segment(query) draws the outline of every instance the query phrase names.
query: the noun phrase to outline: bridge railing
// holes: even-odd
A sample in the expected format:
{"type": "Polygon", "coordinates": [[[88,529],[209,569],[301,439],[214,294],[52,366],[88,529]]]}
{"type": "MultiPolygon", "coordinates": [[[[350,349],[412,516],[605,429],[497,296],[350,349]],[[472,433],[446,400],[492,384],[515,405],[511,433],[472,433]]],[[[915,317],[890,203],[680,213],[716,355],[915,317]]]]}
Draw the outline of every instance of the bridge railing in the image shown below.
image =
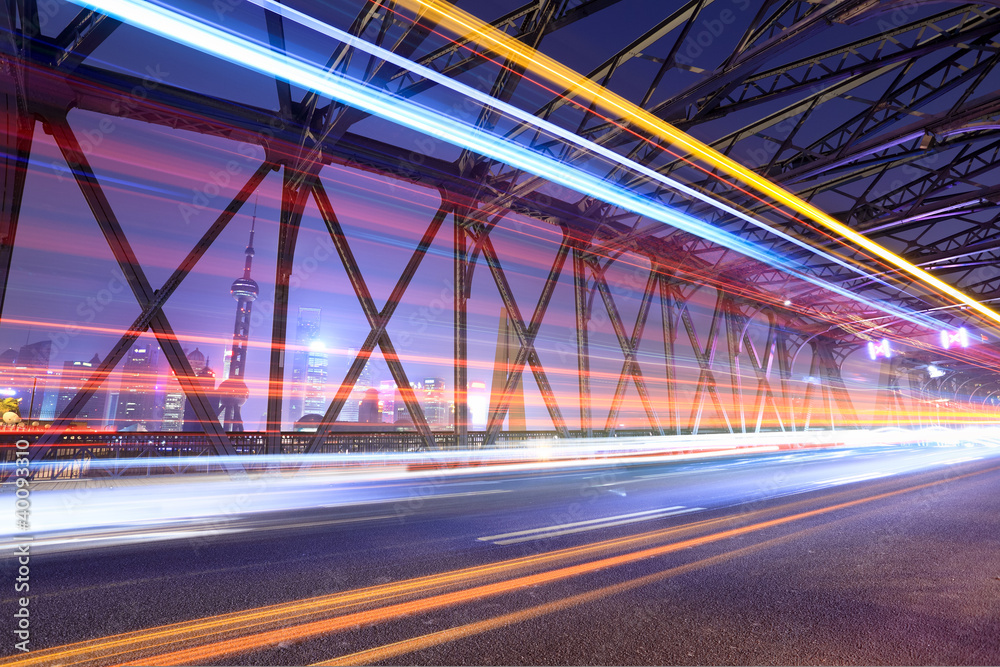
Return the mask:
{"type": "MultiPolygon", "coordinates": [[[[36,480],[53,480],[104,477],[126,477],[218,472],[225,472],[233,467],[218,457],[208,437],[203,434],[186,432],[87,432],[66,432],[49,449],[42,460],[32,462],[32,477],[36,480]]],[[[329,433],[314,453],[319,455],[354,454],[373,455],[427,451],[423,437],[415,432],[353,433],[329,433]]],[[[558,435],[552,431],[502,432],[493,444],[486,448],[486,432],[469,431],[468,435],[469,449],[494,451],[523,449],[544,441],[554,442],[558,435]]],[[[242,469],[266,468],[269,464],[264,457],[267,450],[267,435],[260,431],[228,434],[242,469]]],[[[0,431],[0,459],[8,468],[14,463],[17,440],[36,441],[42,433],[38,431],[8,431],[0,431]]],[[[313,440],[313,433],[281,434],[281,455],[305,454],[313,440]]],[[[451,430],[433,433],[438,452],[458,449],[458,438],[451,430]]],[[[620,437],[651,436],[650,430],[616,431],[620,437]]],[[[365,465],[379,465],[380,458],[365,459],[365,465]]],[[[581,437],[581,433],[570,432],[571,437],[581,437]]],[[[594,436],[603,437],[608,434],[596,432],[594,436]]]]}

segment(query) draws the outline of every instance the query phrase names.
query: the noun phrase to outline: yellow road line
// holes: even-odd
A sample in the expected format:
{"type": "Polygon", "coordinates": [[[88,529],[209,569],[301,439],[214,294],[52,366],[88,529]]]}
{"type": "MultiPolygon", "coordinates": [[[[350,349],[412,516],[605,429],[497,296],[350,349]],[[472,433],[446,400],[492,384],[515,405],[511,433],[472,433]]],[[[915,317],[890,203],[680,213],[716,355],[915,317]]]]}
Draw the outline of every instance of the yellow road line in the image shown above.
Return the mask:
{"type": "MultiPolygon", "coordinates": [[[[732,523],[734,517],[727,516],[496,563],[365,588],[182,622],[32,652],[26,656],[9,656],[0,660],[0,665],[104,665],[117,663],[166,664],[194,663],[264,647],[284,641],[382,621],[515,590],[716,541],[856,505],[999,469],[1000,466],[779,518],[592,561],[443,594],[436,592],[565,562],[638,547],[715,526],[732,523]],[[430,597],[402,602],[392,601],[430,593],[430,597]],[[168,649],[193,642],[200,644],[183,650],[168,649]],[[360,609],[386,603],[392,603],[377,609],[360,609]],[[249,630],[257,630],[256,634],[239,636],[249,630]],[[332,613],[336,616],[309,621],[332,613]],[[298,625],[281,628],[298,620],[298,625]]],[[[749,519],[816,501],[803,499],[777,507],[756,510],[736,518],[749,519]]],[[[836,498],[852,493],[847,490],[827,497],[836,498]]]]}
{"type": "Polygon", "coordinates": [[[719,541],[829,513],[835,511],[911,492],[943,483],[991,471],[1000,470],[998,466],[944,480],[939,480],[774,519],[668,544],[503,581],[364,611],[236,638],[173,652],[151,656],[142,660],[144,664],[175,665],[207,662],[221,657],[273,646],[285,641],[296,641],[360,626],[392,620],[400,617],[473,601],[592,572],[719,541]]]}
{"type": "Polygon", "coordinates": [[[762,542],[613,585],[488,619],[358,652],[321,662],[313,663],[313,667],[325,666],[369,664],[478,634],[560,611],[637,588],[669,578],[769,548],[783,542],[800,538],[804,535],[829,526],[825,524],[767,540],[762,542]]]}

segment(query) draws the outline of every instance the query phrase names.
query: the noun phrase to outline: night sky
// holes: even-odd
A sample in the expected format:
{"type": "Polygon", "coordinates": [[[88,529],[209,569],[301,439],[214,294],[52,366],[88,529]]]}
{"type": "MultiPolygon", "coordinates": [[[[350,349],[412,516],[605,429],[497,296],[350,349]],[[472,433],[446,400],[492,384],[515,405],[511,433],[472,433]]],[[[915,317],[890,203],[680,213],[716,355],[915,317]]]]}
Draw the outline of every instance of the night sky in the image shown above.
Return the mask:
{"type": "MultiPolygon", "coordinates": [[[[103,356],[140,310],[119,274],[112,255],[51,137],[37,124],[0,335],[0,350],[50,338],[54,344],[50,370],[57,373],[64,361],[103,356]]],[[[75,110],[68,117],[153,288],[160,286],[263,158],[261,147],[75,110]]],[[[252,274],[261,289],[251,326],[247,378],[252,397],[242,411],[248,429],[254,429],[265,409],[265,398],[280,194],[280,173],[271,173],[164,308],[185,349],[201,349],[221,379],[223,354],[230,341],[236,305],[228,289],[241,270],[253,211],[256,206],[256,255],[252,274]]],[[[341,167],[326,167],[321,176],[378,307],[384,303],[418,239],[441,202],[439,193],[407,183],[341,167]]],[[[288,311],[288,342],[294,342],[298,307],[322,308],[322,339],[330,351],[328,399],[332,397],[350,362],[348,348],[359,348],[369,328],[312,199],[302,220],[288,311]]],[[[125,25],[96,50],[91,63],[268,109],[278,106],[274,83],[264,76],[194,52],[125,25]]],[[[452,308],[451,221],[449,216],[388,328],[411,381],[437,376],[452,384],[452,308]]],[[[511,214],[492,236],[525,318],[530,316],[559,239],[556,228],[511,214]]],[[[543,51],[585,73],[634,36],[636,15],[661,3],[635,2],[603,12],[543,41],[543,51]],[[598,39],[606,47],[589,48],[598,39]]],[[[577,423],[577,390],[571,265],[567,264],[536,344],[570,427],[577,423]]],[[[474,274],[469,324],[469,380],[490,383],[501,301],[487,269],[481,261],[474,274]]],[[[598,305],[590,339],[595,393],[613,392],[623,358],[610,324],[598,305]]],[[[631,331],[649,264],[639,256],[627,255],[608,273],[627,329],[631,331]]],[[[664,352],[655,308],[639,351],[654,393],[666,391],[658,359],[664,352]]],[[[295,53],[323,63],[333,43],[286,22],[286,37],[295,53]]],[[[266,40],[262,11],[245,3],[219,17],[223,26],[266,40]]],[[[429,144],[413,133],[377,119],[365,119],[351,130],[404,146],[429,144]]],[[[345,29],[353,19],[358,3],[298,3],[298,7],[345,29]]],[[[733,17],[719,41],[738,36],[755,11],[746,0],[718,3],[717,16],[733,17]]],[[[545,429],[551,426],[528,369],[524,377],[531,424],[545,429]]],[[[459,3],[486,20],[517,6],[516,2],[459,3]]],[[[45,18],[44,32],[53,35],[77,12],[74,6],[57,2],[58,12],[45,18]]],[[[526,86],[515,102],[529,109],[548,100],[543,92],[526,86]]],[[[612,87],[634,98],[644,75],[618,77],[612,87]]],[[[697,379],[689,343],[681,339],[677,351],[690,381],[697,379]]],[[[644,419],[631,386],[624,422],[644,419]]],[[[391,378],[377,348],[372,361],[375,382],[391,378]]],[[[454,159],[458,148],[434,141],[434,158],[454,159]]],[[[420,101],[446,108],[455,101],[435,90],[420,101]]],[[[212,4],[193,2],[177,5],[210,19],[212,4]]],[[[719,58],[723,49],[687,50],[690,57],[719,58]]],[[[701,302],[707,314],[715,291],[706,286],[701,302]]],[[[866,374],[863,364],[846,374],[862,383],[866,374]]],[[[692,73],[675,71],[678,86],[692,73]]],[[[712,132],[713,127],[699,127],[696,135],[712,132]]]]}

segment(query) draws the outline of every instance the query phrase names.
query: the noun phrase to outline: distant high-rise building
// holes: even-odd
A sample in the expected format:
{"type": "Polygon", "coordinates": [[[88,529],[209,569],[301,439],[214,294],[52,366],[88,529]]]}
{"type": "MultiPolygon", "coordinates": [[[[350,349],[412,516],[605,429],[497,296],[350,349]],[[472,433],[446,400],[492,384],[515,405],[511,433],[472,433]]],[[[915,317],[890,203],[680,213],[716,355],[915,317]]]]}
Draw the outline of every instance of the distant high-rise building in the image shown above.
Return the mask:
{"type": "Polygon", "coordinates": [[[428,424],[434,426],[445,426],[450,424],[449,398],[445,392],[445,381],[441,378],[425,378],[422,387],[423,403],[422,407],[428,424]]]}
{"type": "MultiPolygon", "coordinates": [[[[196,347],[194,350],[186,354],[190,365],[193,371],[196,376],[202,372],[206,368],[207,360],[204,354],[200,352],[200,349],[196,347]]],[[[227,354],[231,357],[231,350],[227,350],[227,354]]]]}
{"type": "Polygon", "coordinates": [[[119,395],[118,392],[109,391],[108,394],[103,422],[105,426],[109,425],[113,427],[115,420],[119,395]]]}
{"type": "Polygon", "coordinates": [[[345,402],[341,410],[338,421],[347,422],[358,422],[360,414],[360,406],[363,399],[363,393],[355,389],[345,402]]]}
{"type": "MultiPolygon", "coordinates": [[[[363,367],[348,399],[340,413],[339,421],[355,422],[360,421],[360,408],[368,389],[374,388],[370,358],[363,367]]],[[[348,348],[348,359],[352,364],[359,351],[355,348],[348,348]]]]}
{"type": "MultiPolygon", "coordinates": [[[[216,390],[216,375],[210,367],[209,361],[197,348],[187,356],[195,373],[195,382],[202,390],[208,399],[210,410],[213,416],[217,416],[221,410],[219,394],[216,390]]],[[[185,399],[182,430],[188,432],[204,430],[189,399],[185,399]]]]}
{"type": "Polygon", "coordinates": [[[395,412],[395,399],[396,391],[395,382],[391,380],[382,380],[379,385],[379,407],[383,423],[394,423],[396,415],[395,412]]]}
{"type": "Polygon", "coordinates": [[[328,376],[328,355],[322,342],[317,340],[309,345],[306,379],[306,390],[303,405],[303,411],[307,414],[324,414],[327,408],[326,387],[328,376]]]}
{"type": "Polygon", "coordinates": [[[471,381],[469,384],[468,401],[469,424],[470,428],[478,430],[485,429],[487,425],[489,405],[489,393],[485,382],[479,381],[471,381]]]}
{"type": "Polygon", "coordinates": [[[244,379],[248,339],[252,308],[252,304],[259,292],[258,284],[250,277],[255,250],[253,246],[255,222],[255,216],[251,228],[248,245],[245,250],[245,259],[243,275],[235,280],[231,287],[231,294],[237,302],[237,306],[228,375],[219,388],[225,431],[244,431],[241,409],[249,397],[249,390],[244,379]]]}
{"type": "Polygon", "coordinates": [[[359,406],[359,411],[358,422],[371,424],[380,422],[379,407],[379,393],[377,389],[373,388],[368,388],[359,406]]]}
{"type": "Polygon", "coordinates": [[[184,426],[184,413],[186,401],[183,391],[168,391],[165,396],[160,430],[164,431],[173,432],[182,431],[184,426]]]}
{"type": "Polygon", "coordinates": [[[412,422],[405,404],[400,390],[396,389],[394,393],[394,414],[393,423],[397,424],[411,424],[412,422]]]}
{"type": "MultiPolygon", "coordinates": [[[[183,388],[171,369],[166,369],[165,374],[168,378],[163,389],[162,412],[160,430],[170,432],[184,431],[186,414],[192,413],[183,388]]],[[[196,379],[204,369],[206,362],[205,355],[196,347],[194,351],[185,353],[196,379]]],[[[214,383],[209,389],[214,391],[214,383]]],[[[213,395],[212,403],[217,399],[213,395]]],[[[217,408],[214,412],[218,412],[217,408]]]]}
{"type": "Polygon", "coordinates": [[[155,345],[140,342],[133,345],[126,355],[122,369],[121,379],[114,424],[117,430],[150,430],[151,425],[155,430],[159,425],[159,420],[155,418],[159,348],[155,345]]]}
{"type": "Polygon", "coordinates": [[[295,422],[306,414],[324,414],[327,406],[326,393],[328,358],[325,346],[321,338],[321,309],[317,308],[300,307],[298,313],[294,354],[292,368],[292,383],[288,415],[290,421],[295,422]]]}
{"type": "MultiPolygon", "coordinates": [[[[61,382],[54,413],[55,418],[59,417],[100,364],[100,358],[96,354],[88,361],[64,361],[61,382]]],[[[104,423],[107,399],[107,391],[102,387],[97,390],[75,417],[73,421],[85,421],[88,427],[96,429],[102,427],[104,423]]]]}
{"type": "MultiPolygon", "coordinates": [[[[513,368],[513,363],[520,345],[519,341],[506,309],[501,307],[490,402],[490,410],[495,409],[501,401],[503,394],[503,390],[513,368]]],[[[523,376],[519,376],[509,396],[507,413],[508,431],[526,431],[526,425],[523,382],[523,376]]]]}
{"type": "MultiPolygon", "coordinates": [[[[397,388],[394,396],[395,418],[394,423],[412,425],[414,421],[405,404],[401,391],[397,388]]],[[[410,382],[410,386],[419,398],[421,395],[422,384],[418,383],[410,382]]]]}
{"type": "Polygon", "coordinates": [[[59,382],[60,384],[59,374],[54,373],[50,370],[43,378],[39,378],[39,383],[44,385],[45,390],[43,400],[42,409],[39,416],[41,420],[51,421],[55,418],[55,414],[58,398],[59,382]]]}
{"type": "MultiPolygon", "coordinates": [[[[171,389],[167,392],[165,400],[163,420],[161,428],[165,431],[198,431],[202,430],[190,401],[176,377],[171,375],[171,389]],[[179,416],[177,408],[178,398],[180,401],[179,416]]],[[[192,369],[196,385],[200,386],[208,398],[211,411],[213,415],[218,415],[220,411],[219,400],[215,385],[215,373],[206,367],[208,361],[203,353],[197,348],[185,354],[192,369]]]]}
{"type": "Polygon", "coordinates": [[[16,356],[15,373],[18,380],[18,397],[23,399],[21,403],[21,415],[31,419],[39,419],[42,413],[44,403],[46,383],[50,361],[52,340],[44,340],[22,346],[16,356]]]}

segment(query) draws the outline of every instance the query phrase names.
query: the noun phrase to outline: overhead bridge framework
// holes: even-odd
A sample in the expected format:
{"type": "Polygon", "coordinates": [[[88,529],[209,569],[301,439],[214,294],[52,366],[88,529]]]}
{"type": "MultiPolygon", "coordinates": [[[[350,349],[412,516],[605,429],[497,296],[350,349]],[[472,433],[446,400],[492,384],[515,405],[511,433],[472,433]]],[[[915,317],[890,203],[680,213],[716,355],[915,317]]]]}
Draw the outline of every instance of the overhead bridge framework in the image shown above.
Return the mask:
{"type": "MultiPolygon", "coordinates": [[[[869,309],[691,235],[584,196],[552,198],[539,180],[467,150],[449,162],[352,130],[366,115],[309,93],[295,100],[288,82],[276,79],[277,109],[256,107],[132,75],[99,63],[90,55],[124,26],[94,10],[82,9],[57,34],[46,30],[34,0],[11,0],[0,5],[0,83],[4,107],[0,272],[0,309],[14,283],[11,268],[32,148],[40,129],[52,136],[141,311],[49,429],[38,437],[37,458],[67,444],[65,428],[109,378],[141,335],[152,332],[206,432],[185,437],[210,444],[215,453],[337,450],[340,441],[331,430],[370,357],[379,350],[404,401],[421,447],[491,447],[504,440],[503,426],[523,375],[533,378],[556,436],[612,434],[627,394],[634,388],[650,434],[810,429],[896,424],[926,401],[925,417],[940,418],[942,393],[963,404],[989,405],[995,383],[984,359],[945,355],[954,373],[938,383],[916,377],[935,354],[885,362],[879,406],[861,417],[842,376],[843,359],[874,336],[906,340],[920,331],[910,322],[872,323],[869,309]],[[276,258],[265,434],[250,440],[224,432],[163,308],[272,171],[282,178],[279,240],[269,252],[276,258]],[[74,109],[262,146],[265,156],[167,280],[155,285],[138,260],[102,182],[66,116],[74,109]],[[281,434],[290,283],[303,211],[310,200],[317,207],[369,327],[315,434],[291,443],[281,434]],[[342,165],[441,192],[441,201],[383,305],[377,302],[338,216],[337,196],[319,176],[328,165],[342,165]],[[388,328],[423,262],[439,261],[428,250],[448,236],[452,253],[454,429],[442,434],[430,426],[388,328]],[[517,342],[502,386],[494,386],[486,432],[468,432],[468,316],[474,270],[489,271],[517,342]],[[538,296],[518,293],[491,236],[515,215],[552,224],[560,238],[538,296]],[[572,284],[577,390],[571,415],[535,345],[559,284],[572,284]],[[610,323],[622,360],[609,400],[594,400],[590,331],[597,316],[610,323]],[[626,318],[614,285],[614,265],[643,258],[635,318],[626,318]],[[694,381],[679,381],[677,345],[693,353],[694,381]],[[651,336],[664,346],[656,364],[641,356],[640,345],[651,336]],[[715,303],[706,311],[699,303],[708,286],[715,303]]],[[[667,8],[654,26],[636,19],[633,40],[618,51],[606,43],[607,57],[588,77],[601,85],[645,81],[632,61],[653,62],[655,75],[634,101],[686,131],[716,133],[712,146],[836,214],[840,220],[986,301],[996,297],[1000,271],[983,272],[998,261],[1000,100],[996,78],[1000,8],[987,3],[756,2],[729,4],[700,0],[667,8]],[[714,62],[701,36],[710,21],[723,21],[732,52],[714,62]],[[861,40],[839,27],[881,25],[861,40]],[[861,97],[860,112],[842,113],[861,97]]],[[[431,29],[379,0],[359,3],[350,30],[434,70],[458,77],[470,71],[489,82],[492,96],[510,102],[527,86],[521,67],[497,67],[485,50],[466,40],[440,47],[431,29]]],[[[536,112],[644,165],[712,192],[818,246],[832,247],[815,229],[781,218],[724,181],[675,159],[660,143],[593,117],[555,97],[536,112]]],[[[812,262],[815,275],[863,295],[921,311],[941,306],[933,297],[860,278],[739,220],[613,167],[606,178],[697,215],[775,252],[812,262]]],[[[494,26],[534,48],[596,16],[620,11],[616,0],[536,0],[493,21],[494,26]]],[[[370,85],[416,100],[437,84],[342,46],[329,57],[329,70],[362,65],[370,85]]],[[[282,16],[260,10],[274,51],[286,50],[282,16]]],[[[482,109],[476,125],[490,129],[500,121],[494,111],[482,109]]],[[[940,321],[961,326],[962,311],[941,310],[940,321]]],[[[576,150],[555,146],[568,165],[585,158],[576,150]]],[[[523,124],[511,134],[531,136],[533,129],[523,124]]]]}

